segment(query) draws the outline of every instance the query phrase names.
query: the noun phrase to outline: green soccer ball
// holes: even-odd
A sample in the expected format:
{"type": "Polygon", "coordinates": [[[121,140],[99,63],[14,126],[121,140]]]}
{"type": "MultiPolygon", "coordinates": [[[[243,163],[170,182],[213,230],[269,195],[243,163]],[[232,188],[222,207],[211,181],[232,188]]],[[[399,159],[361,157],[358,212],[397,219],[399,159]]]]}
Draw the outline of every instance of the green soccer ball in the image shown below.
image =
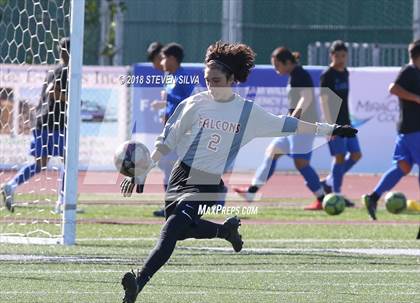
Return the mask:
{"type": "Polygon", "coordinates": [[[399,214],[407,208],[407,202],[406,198],[404,194],[400,192],[388,192],[385,197],[385,205],[388,212],[395,214],[399,214]]]}
{"type": "Polygon", "coordinates": [[[342,195],[337,194],[333,193],[330,193],[325,196],[322,204],[323,208],[327,214],[332,215],[337,215],[343,212],[345,208],[345,201],[342,195]]]}

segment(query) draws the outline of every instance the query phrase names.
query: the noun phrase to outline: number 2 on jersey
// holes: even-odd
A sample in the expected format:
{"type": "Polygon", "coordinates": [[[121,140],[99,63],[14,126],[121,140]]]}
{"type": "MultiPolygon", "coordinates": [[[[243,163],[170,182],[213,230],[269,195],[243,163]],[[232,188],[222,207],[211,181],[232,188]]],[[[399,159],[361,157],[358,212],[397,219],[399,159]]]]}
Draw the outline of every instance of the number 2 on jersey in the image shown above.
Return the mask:
{"type": "Polygon", "coordinates": [[[217,134],[212,134],[211,136],[211,140],[209,140],[207,148],[212,151],[217,152],[218,149],[217,146],[220,142],[221,140],[221,136],[217,134]]]}

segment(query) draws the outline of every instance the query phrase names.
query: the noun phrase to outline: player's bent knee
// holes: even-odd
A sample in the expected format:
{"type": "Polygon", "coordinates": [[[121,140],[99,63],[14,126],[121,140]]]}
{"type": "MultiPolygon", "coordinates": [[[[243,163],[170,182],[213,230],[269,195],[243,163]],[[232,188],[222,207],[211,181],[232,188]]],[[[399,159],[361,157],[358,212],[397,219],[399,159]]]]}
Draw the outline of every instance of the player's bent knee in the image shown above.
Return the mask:
{"type": "Polygon", "coordinates": [[[339,164],[343,164],[345,161],[345,155],[343,154],[339,154],[335,155],[335,163],[339,164]]]}
{"type": "Polygon", "coordinates": [[[266,157],[271,157],[272,159],[275,155],[275,149],[277,148],[270,146],[266,149],[265,153],[266,157]]]}
{"type": "Polygon", "coordinates": [[[266,150],[265,155],[268,157],[275,159],[279,158],[282,154],[284,154],[282,150],[279,148],[275,146],[269,146],[266,150]]]}
{"type": "Polygon", "coordinates": [[[398,165],[400,169],[401,169],[404,174],[404,175],[408,175],[410,172],[412,168],[412,167],[408,162],[404,160],[400,160],[399,162],[398,160],[398,165]]]}
{"type": "Polygon", "coordinates": [[[183,234],[184,235],[186,230],[188,229],[191,224],[190,221],[185,218],[182,214],[177,213],[170,215],[168,219],[164,225],[161,231],[161,239],[165,239],[169,237],[171,238],[175,238],[176,240],[181,239],[183,234]]]}
{"type": "Polygon", "coordinates": [[[305,167],[309,165],[309,161],[305,159],[295,159],[294,161],[296,169],[303,169],[305,167]]]}
{"type": "Polygon", "coordinates": [[[46,167],[47,164],[40,160],[37,160],[35,163],[35,171],[36,173],[40,173],[41,172],[43,167],[46,167]]]}
{"type": "Polygon", "coordinates": [[[354,152],[356,153],[351,153],[350,156],[351,160],[353,160],[355,162],[359,161],[362,157],[362,154],[359,152],[354,152]]]}
{"type": "Polygon", "coordinates": [[[44,157],[45,156],[41,157],[42,158],[36,160],[36,165],[42,167],[40,168],[47,166],[48,162],[48,157],[44,157]]]}

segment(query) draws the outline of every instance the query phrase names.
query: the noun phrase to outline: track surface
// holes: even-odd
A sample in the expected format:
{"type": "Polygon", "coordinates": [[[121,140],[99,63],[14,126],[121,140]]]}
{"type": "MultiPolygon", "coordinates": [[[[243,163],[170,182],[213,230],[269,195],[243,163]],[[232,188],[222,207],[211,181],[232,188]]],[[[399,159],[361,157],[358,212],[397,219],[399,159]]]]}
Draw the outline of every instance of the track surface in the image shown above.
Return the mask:
{"type": "MultiPolygon", "coordinates": [[[[288,174],[282,173],[276,173],[263,188],[261,192],[262,196],[266,198],[286,197],[289,198],[313,198],[312,194],[306,187],[303,179],[299,174],[293,173],[288,174]]],[[[118,193],[121,179],[121,175],[113,172],[81,172],[79,176],[79,193],[118,193]]],[[[355,174],[344,177],[343,192],[347,197],[354,199],[360,198],[363,194],[371,192],[378,182],[381,176],[371,175],[362,175],[355,174]]],[[[55,191],[58,183],[57,178],[58,174],[55,172],[48,172],[35,177],[26,184],[19,187],[18,191],[27,193],[33,190],[38,190],[43,187],[46,191],[55,191]]],[[[420,199],[419,185],[417,176],[407,176],[392,190],[404,192],[409,199],[420,199]]],[[[237,173],[225,175],[224,180],[230,191],[235,186],[244,186],[248,185],[252,178],[252,173],[237,173]]],[[[163,193],[162,180],[162,174],[158,171],[153,171],[148,177],[145,193],[163,193]]],[[[5,181],[13,175],[12,172],[2,172],[0,175],[0,183],[5,181]]]]}

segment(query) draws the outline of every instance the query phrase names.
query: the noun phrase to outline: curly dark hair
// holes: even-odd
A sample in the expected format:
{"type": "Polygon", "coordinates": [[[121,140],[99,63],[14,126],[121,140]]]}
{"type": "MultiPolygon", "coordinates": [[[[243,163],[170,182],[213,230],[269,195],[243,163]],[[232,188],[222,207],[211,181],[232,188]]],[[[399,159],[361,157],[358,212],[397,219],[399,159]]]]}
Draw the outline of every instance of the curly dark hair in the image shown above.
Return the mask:
{"type": "Polygon", "coordinates": [[[411,43],[410,42],[409,48],[410,58],[414,60],[416,60],[420,55],[420,39],[415,41],[411,43]]]}
{"type": "Polygon", "coordinates": [[[226,43],[218,40],[217,42],[209,46],[206,53],[205,61],[206,67],[211,68],[215,67],[222,71],[229,78],[233,74],[234,76],[234,80],[238,82],[244,82],[246,81],[251,69],[255,66],[255,52],[247,45],[239,43],[226,43]]]}

